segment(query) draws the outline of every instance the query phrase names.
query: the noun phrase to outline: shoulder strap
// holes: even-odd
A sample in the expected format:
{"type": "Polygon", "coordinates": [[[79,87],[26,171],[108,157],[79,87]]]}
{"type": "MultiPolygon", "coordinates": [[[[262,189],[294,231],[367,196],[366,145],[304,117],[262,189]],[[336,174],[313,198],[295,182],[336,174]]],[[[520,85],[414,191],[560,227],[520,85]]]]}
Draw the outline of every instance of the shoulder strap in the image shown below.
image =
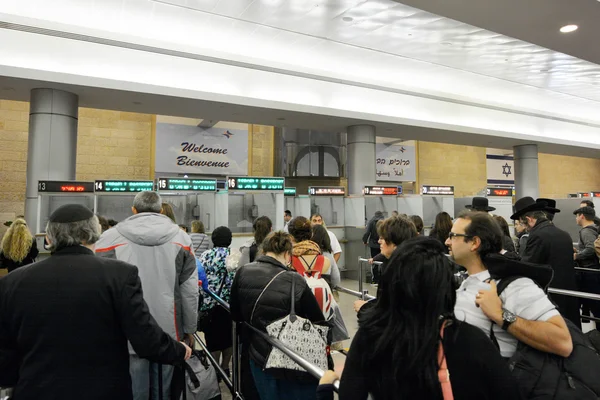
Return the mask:
{"type": "Polygon", "coordinates": [[[304,259],[304,256],[298,256],[306,267],[304,272],[305,275],[312,276],[312,268],[319,256],[320,255],[315,255],[315,256],[309,266],[308,262],[304,259]]]}
{"type": "Polygon", "coordinates": [[[448,321],[446,319],[442,324],[440,331],[440,340],[438,348],[438,377],[441,387],[443,396],[443,400],[454,400],[453,395],[452,388],[450,380],[450,374],[448,369],[444,350],[443,345],[444,331],[448,321]]]}
{"type": "Polygon", "coordinates": [[[286,272],[285,270],[280,272],[271,279],[264,288],[257,299],[253,308],[249,322],[252,324],[254,313],[255,311],[259,301],[267,289],[273,282],[277,277],[286,272]]]}
{"type": "Polygon", "coordinates": [[[290,318],[291,322],[295,322],[296,321],[295,302],[295,276],[292,276],[291,291],[291,301],[290,314],[290,318]]]}
{"type": "MultiPolygon", "coordinates": [[[[502,278],[497,285],[497,293],[499,297],[506,288],[514,281],[523,277],[521,276],[509,276],[511,277],[502,278]]],[[[490,328],[489,336],[491,340],[497,349],[500,350],[500,347],[494,332],[493,328],[496,323],[492,322],[490,328]]]]}
{"type": "Polygon", "coordinates": [[[195,248],[194,253],[195,255],[197,251],[203,243],[207,236],[205,235],[199,245],[195,248]]]}

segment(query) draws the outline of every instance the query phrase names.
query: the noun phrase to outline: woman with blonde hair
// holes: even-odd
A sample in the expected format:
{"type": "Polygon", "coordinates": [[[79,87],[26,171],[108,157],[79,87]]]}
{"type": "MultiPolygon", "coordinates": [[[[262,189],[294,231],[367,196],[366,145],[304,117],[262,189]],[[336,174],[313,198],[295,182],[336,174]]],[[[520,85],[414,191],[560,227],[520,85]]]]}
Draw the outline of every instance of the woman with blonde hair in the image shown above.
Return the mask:
{"type": "Polygon", "coordinates": [[[20,218],[14,221],[4,236],[1,243],[0,250],[0,268],[7,268],[9,273],[19,267],[33,263],[38,254],[36,242],[29,230],[26,221],[20,218]]]}

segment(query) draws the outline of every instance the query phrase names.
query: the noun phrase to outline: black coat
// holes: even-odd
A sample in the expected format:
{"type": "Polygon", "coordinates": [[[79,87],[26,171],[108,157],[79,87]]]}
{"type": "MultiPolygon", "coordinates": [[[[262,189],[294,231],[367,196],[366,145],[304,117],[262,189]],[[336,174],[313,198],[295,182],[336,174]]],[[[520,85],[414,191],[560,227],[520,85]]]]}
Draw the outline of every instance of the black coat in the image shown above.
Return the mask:
{"type": "MultiPolygon", "coordinates": [[[[255,262],[247,264],[239,269],[232,283],[230,303],[231,315],[234,321],[243,322],[248,322],[254,327],[266,332],[266,326],[275,321],[289,315],[291,307],[291,287],[292,279],[295,279],[295,309],[298,316],[308,319],[314,323],[323,323],[324,319],[321,309],[311,290],[302,276],[295,272],[289,270],[282,264],[274,258],[266,256],[258,256],[255,262]],[[288,271],[278,276],[265,291],[256,307],[252,321],[250,319],[257,300],[265,287],[280,271],[288,271]]],[[[245,331],[248,336],[245,341],[249,346],[250,357],[259,367],[263,368],[272,346],[248,329],[245,331]]]]}
{"type": "Polygon", "coordinates": [[[7,268],[9,273],[18,268],[22,266],[30,264],[34,262],[39,253],[36,242],[35,238],[33,238],[31,246],[27,255],[21,262],[17,262],[9,258],[0,251],[0,268],[7,268]]]}
{"type": "MultiPolygon", "coordinates": [[[[553,223],[547,220],[539,220],[533,228],[531,229],[525,250],[521,255],[523,261],[538,264],[550,265],[554,271],[554,277],[549,287],[570,290],[577,290],[573,247],[572,240],[569,234],[555,226],[553,223]]],[[[579,308],[579,300],[575,297],[555,295],[551,295],[552,300],[557,304],[559,310],[563,316],[569,319],[579,327],[581,326],[579,308]]]]}
{"type": "Polygon", "coordinates": [[[138,355],[161,363],[172,363],[183,361],[186,349],[163,332],[151,315],[143,298],[141,284],[136,267],[121,261],[96,257],[92,251],[82,246],[62,248],[47,259],[17,270],[0,279],[0,386],[15,387],[14,398],[21,400],[53,399],[120,400],[132,400],[129,360],[128,339],[138,355]]]}
{"type": "Polygon", "coordinates": [[[373,218],[369,222],[366,230],[362,238],[363,243],[367,244],[369,247],[378,249],[380,246],[378,241],[379,237],[377,230],[377,224],[379,221],[384,219],[384,215],[380,212],[376,212],[373,218]]]}

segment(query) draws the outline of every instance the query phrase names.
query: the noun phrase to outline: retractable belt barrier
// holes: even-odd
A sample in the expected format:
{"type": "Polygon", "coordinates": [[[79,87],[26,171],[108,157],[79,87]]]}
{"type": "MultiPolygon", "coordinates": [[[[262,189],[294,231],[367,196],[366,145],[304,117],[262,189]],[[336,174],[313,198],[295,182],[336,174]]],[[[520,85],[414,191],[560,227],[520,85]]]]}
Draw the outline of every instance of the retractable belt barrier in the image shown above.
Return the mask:
{"type": "MultiPolygon", "coordinates": [[[[377,297],[368,294],[368,290],[364,290],[363,274],[364,274],[363,268],[364,264],[369,262],[369,260],[361,257],[358,257],[358,263],[359,291],[355,291],[350,289],[338,286],[337,290],[360,298],[363,300],[369,300],[374,299],[377,297]]],[[[574,297],[591,300],[600,301],[600,295],[598,294],[553,288],[549,288],[548,293],[554,294],[574,297]]],[[[581,318],[600,322],[600,316],[595,316],[581,315],[581,318]]],[[[600,272],[600,270],[575,267],[577,268],[574,269],[587,271],[600,272]]]]}
{"type": "MultiPolygon", "coordinates": [[[[233,321],[233,359],[232,357],[233,367],[232,380],[228,380],[225,373],[211,355],[209,359],[215,366],[216,370],[223,378],[233,395],[238,399],[243,399],[241,391],[241,362],[240,364],[241,355],[239,343],[239,324],[233,321]]],[[[317,379],[321,379],[325,373],[322,369],[314,365],[290,349],[283,343],[277,339],[270,336],[266,333],[245,322],[244,325],[248,327],[271,345],[281,351],[309,373],[317,379]]],[[[221,306],[230,313],[230,305],[210,290],[203,290],[210,296],[221,306]]],[[[199,336],[195,334],[196,338],[205,351],[207,350],[203,342],[201,342],[199,336]]],[[[336,380],[333,385],[336,392],[339,390],[339,381],[336,380]]]]}

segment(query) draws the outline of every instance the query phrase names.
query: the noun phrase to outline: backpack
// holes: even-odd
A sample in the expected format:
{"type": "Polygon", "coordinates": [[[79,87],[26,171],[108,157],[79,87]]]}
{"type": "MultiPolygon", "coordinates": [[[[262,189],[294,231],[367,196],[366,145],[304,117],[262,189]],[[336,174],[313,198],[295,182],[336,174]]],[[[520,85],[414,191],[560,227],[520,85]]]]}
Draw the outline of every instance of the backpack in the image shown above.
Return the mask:
{"type": "Polygon", "coordinates": [[[292,257],[292,266],[297,272],[303,276],[316,299],[326,320],[329,321],[334,315],[334,308],[336,305],[331,289],[327,282],[322,277],[322,273],[326,258],[322,255],[316,255],[311,264],[307,263],[303,256],[296,256],[292,257]]]}
{"type": "MultiPolygon", "coordinates": [[[[509,361],[509,367],[513,376],[517,381],[521,392],[524,399],[583,400],[598,400],[600,396],[600,380],[598,376],[600,369],[600,355],[591,343],[587,336],[570,321],[565,319],[573,341],[573,351],[569,357],[565,358],[535,349],[521,342],[518,343],[516,351],[509,361]]],[[[527,277],[533,280],[545,291],[550,283],[553,273],[551,267],[507,260],[500,260],[494,255],[488,267],[488,257],[485,261],[492,279],[500,279],[497,288],[498,296],[515,280],[523,277],[527,277]]],[[[498,349],[499,347],[491,325],[490,337],[498,349]]]]}

